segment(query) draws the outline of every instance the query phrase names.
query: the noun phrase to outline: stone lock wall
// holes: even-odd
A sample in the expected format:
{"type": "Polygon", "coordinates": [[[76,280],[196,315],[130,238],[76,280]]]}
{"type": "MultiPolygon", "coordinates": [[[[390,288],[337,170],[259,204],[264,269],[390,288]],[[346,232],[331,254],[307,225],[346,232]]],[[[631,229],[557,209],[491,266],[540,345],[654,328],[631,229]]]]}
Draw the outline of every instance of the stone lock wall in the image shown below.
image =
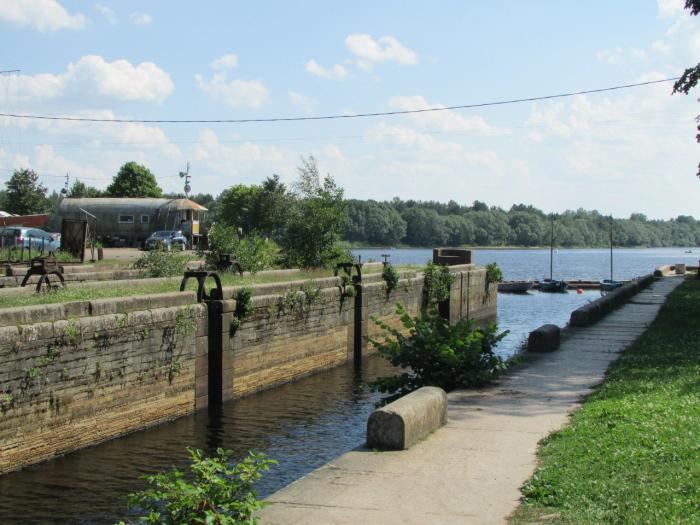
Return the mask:
{"type": "Polygon", "coordinates": [[[90,301],[0,311],[0,430],[0,473],[109,439],[190,413],[195,409],[196,348],[206,349],[206,306],[197,304],[193,292],[180,294],[163,294],[159,296],[90,301]]]}
{"type": "Polygon", "coordinates": [[[231,352],[224,371],[231,381],[224,384],[224,397],[238,397],[310,374],[343,363],[352,358],[352,348],[349,343],[354,323],[354,300],[343,296],[340,287],[315,288],[311,296],[303,291],[291,290],[281,295],[266,295],[254,297],[252,302],[254,309],[253,313],[242,321],[237,329],[230,329],[224,336],[224,352],[231,352]]]}
{"type": "MultiPolygon", "coordinates": [[[[410,271],[401,273],[398,287],[389,293],[379,273],[365,275],[352,297],[339,277],[252,286],[249,312],[244,316],[237,301],[241,288],[223,288],[222,298],[198,304],[194,292],[137,296],[0,310],[0,473],[191,413],[197,409],[269,388],[353,360],[358,360],[372,350],[366,338],[379,336],[382,330],[371,320],[373,316],[396,328],[404,330],[396,313],[396,302],[401,302],[411,316],[423,309],[423,274],[410,271]]],[[[486,283],[486,271],[469,264],[449,268],[455,277],[449,298],[440,309],[453,323],[462,318],[485,319],[496,316],[496,285],[486,283]]]]}

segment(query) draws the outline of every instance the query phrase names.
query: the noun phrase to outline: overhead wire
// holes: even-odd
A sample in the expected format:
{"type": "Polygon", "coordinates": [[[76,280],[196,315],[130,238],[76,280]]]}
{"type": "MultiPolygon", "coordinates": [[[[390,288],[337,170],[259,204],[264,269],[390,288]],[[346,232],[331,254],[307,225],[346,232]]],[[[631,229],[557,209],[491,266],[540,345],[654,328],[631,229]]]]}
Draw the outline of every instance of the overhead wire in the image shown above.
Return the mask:
{"type": "Polygon", "coordinates": [[[363,113],[310,116],[233,119],[130,119],[56,116],[9,113],[0,113],[0,117],[23,119],[80,122],[105,123],[179,124],[260,123],[310,121],[347,119],[414,114],[443,111],[470,109],[555,99],[588,94],[607,92],[668,82],[675,81],[681,77],[670,78],[585,90],[548,95],[469,104],[465,104],[439,107],[431,107],[408,110],[398,110],[382,112],[367,112],[363,113]]]}
{"type": "MultiPolygon", "coordinates": [[[[225,144],[254,143],[269,143],[295,141],[338,140],[401,136],[417,134],[426,136],[466,133],[471,133],[489,135],[496,135],[511,131],[534,129],[543,129],[562,126],[568,126],[572,124],[562,121],[557,121],[546,124],[511,126],[498,126],[483,128],[459,128],[444,130],[423,131],[413,130],[402,132],[343,135],[327,135],[295,137],[260,138],[217,139],[216,143],[225,144]]],[[[161,141],[102,141],[93,144],[82,142],[5,142],[0,144],[15,145],[64,147],[94,150],[110,149],[109,146],[153,146],[206,144],[210,142],[206,140],[163,140],[161,141]]],[[[612,125],[636,122],[640,121],[663,120],[675,121],[688,120],[685,115],[653,115],[641,117],[629,117],[622,119],[592,120],[580,120],[576,122],[576,126],[584,125],[612,125]]]]}

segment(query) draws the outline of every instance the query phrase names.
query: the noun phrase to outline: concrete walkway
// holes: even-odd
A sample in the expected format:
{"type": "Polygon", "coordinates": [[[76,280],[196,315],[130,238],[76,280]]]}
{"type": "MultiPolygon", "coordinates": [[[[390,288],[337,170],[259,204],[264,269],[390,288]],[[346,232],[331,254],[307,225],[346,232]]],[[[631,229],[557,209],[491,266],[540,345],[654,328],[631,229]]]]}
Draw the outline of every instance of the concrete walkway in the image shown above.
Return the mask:
{"type": "Polygon", "coordinates": [[[260,513],[260,523],[270,525],[306,524],[416,525],[487,524],[503,523],[519,503],[519,488],[535,471],[537,443],[544,437],[566,424],[570,414],[603,378],[610,363],[650,325],[668,295],[683,279],[667,278],[656,282],[591,328],[569,329],[560,350],[551,354],[527,355],[525,361],[492,387],[476,391],[457,391],[449,394],[448,424],[411,449],[397,452],[375,452],[362,448],[351,451],[267,498],[271,504],[260,513]]]}

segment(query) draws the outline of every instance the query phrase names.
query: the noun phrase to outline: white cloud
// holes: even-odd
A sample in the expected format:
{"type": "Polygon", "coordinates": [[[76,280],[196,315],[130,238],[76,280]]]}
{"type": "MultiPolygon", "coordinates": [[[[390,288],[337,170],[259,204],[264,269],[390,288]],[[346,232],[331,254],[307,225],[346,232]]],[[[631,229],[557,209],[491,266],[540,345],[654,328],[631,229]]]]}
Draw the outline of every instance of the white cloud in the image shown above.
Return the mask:
{"type": "Polygon", "coordinates": [[[103,16],[103,17],[110,25],[115,26],[118,24],[118,17],[112,9],[107,6],[98,3],[94,5],[94,9],[103,16]]]}
{"type": "Polygon", "coordinates": [[[308,114],[316,111],[319,104],[317,99],[303,95],[297,92],[293,91],[288,91],[287,94],[292,104],[298,108],[303,112],[308,114]]]}
{"type": "Polygon", "coordinates": [[[605,62],[612,65],[632,61],[636,61],[647,62],[649,59],[647,54],[643,49],[637,48],[624,48],[618,47],[613,49],[607,49],[598,51],[596,55],[599,61],[605,62]]]}
{"type": "Polygon", "coordinates": [[[199,132],[198,143],[194,152],[194,158],[200,163],[205,165],[210,172],[217,175],[216,181],[210,186],[222,189],[229,186],[231,180],[253,183],[260,183],[260,173],[279,173],[286,182],[293,180],[294,167],[298,164],[298,153],[293,150],[267,145],[261,145],[249,142],[244,142],[237,145],[229,145],[220,141],[218,136],[212,129],[204,129],[199,132]]]}
{"type": "Polygon", "coordinates": [[[657,4],[660,17],[664,18],[668,18],[676,16],[683,12],[683,2],[680,0],[657,0],[657,4]]]}
{"type": "Polygon", "coordinates": [[[315,76],[328,79],[342,80],[348,76],[347,68],[340,64],[336,64],[329,68],[326,68],[322,66],[313,59],[312,59],[307,62],[305,67],[306,71],[315,76]]]}
{"type": "Polygon", "coordinates": [[[414,65],[418,63],[418,57],[417,53],[401,44],[396,38],[389,36],[385,36],[375,39],[370,34],[351,34],[346,37],[345,42],[347,49],[359,58],[358,65],[366,70],[371,63],[392,61],[402,65],[414,65]]]}
{"type": "Polygon", "coordinates": [[[92,98],[99,97],[122,101],[163,102],[173,90],[173,84],[169,75],[152,62],[144,62],[135,66],[123,59],[107,62],[101,56],[88,55],[82,57],[75,63],[69,63],[66,72],[57,75],[46,73],[0,78],[0,86],[11,88],[20,101],[52,100],[67,97],[92,98]]]}
{"type": "MultiPolygon", "coordinates": [[[[482,117],[476,116],[467,118],[452,110],[436,111],[410,114],[406,116],[416,123],[424,127],[444,131],[495,131],[482,117]]],[[[436,103],[430,103],[423,97],[419,95],[413,96],[397,96],[390,99],[389,104],[390,107],[401,111],[409,111],[432,108],[436,109],[445,107],[444,105],[436,103]]]]}
{"type": "Polygon", "coordinates": [[[83,14],[79,13],[72,15],[59,3],[55,0],[2,0],[0,4],[0,18],[21,26],[29,26],[41,32],[49,32],[64,29],[81,29],[85,27],[87,20],[83,14]]]}
{"type": "Polygon", "coordinates": [[[134,12],[129,15],[130,22],[135,25],[150,25],[153,20],[151,15],[147,13],[138,12],[134,12]]]}
{"type": "Polygon", "coordinates": [[[237,55],[233,54],[225,54],[210,63],[210,67],[215,70],[223,70],[236,68],[238,64],[238,60],[237,55]]]}
{"type": "Polygon", "coordinates": [[[202,75],[196,75],[195,79],[198,86],[201,90],[213,98],[219,100],[223,100],[229,107],[245,107],[258,108],[264,105],[268,99],[268,91],[264,84],[258,80],[246,80],[236,79],[229,81],[225,72],[221,73],[215,73],[210,80],[206,80],[202,75]]]}

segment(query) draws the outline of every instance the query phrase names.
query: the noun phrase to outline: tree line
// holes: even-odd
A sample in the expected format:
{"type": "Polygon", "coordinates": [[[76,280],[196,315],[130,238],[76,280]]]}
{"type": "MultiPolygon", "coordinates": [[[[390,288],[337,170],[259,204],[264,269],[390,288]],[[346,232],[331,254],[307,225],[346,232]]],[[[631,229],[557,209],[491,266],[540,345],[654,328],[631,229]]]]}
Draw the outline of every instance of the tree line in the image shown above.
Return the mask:
{"type": "MultiPolygon", "coordinates": [[[[609,245],[610,217],[595,211],[581,209],[550,215],[530,205],[521,204],[513,205],[508,211],[476,200],[470,205],[462,205],[452,200],[447,203],[394,199],[390,201],[348,200],[348,217],[343,228],[343,239],[360,244],[384,246],[509,246],[532,247],[549,245],[554,221],[554,242],[559,247],[603,247],[609,245]]],[[[613,219],[613,238],[616,246],[631,247],[700,246],[700,223],[691,216],[682,215],[670,220],[650,220],[642,213],[633,213],[628,219],[613,219]]]]}
{"type": "MultiPolygon", "coordinates": [[[[209,193],[194,194],[188,197],[209,209],[208,222],[235,227],[246,235],[254,234],[272,240],[294,252],[294,246],[307,246],[307,256],[297,254],[290,257],[311,265],[336,255],[334,245],[340,239],[356,245],[377,246],[509,246],[532,247],[549,245],[553,220],[555,245],[563,247],[603,247],[609,244],[610,218],[596,211],[578,210],[551,215],[530,205],[518,204],[507,210],[476,200],[470,203],[404,200],[397,197],[389,201],[344,199],[342,190],[330,176],[320,176],[314,157],[301,158],[297,181],[291,185],[282,184],[279,176],[273,175],[258,184],[238,184],[226,189],[216,196],[209,193]]],[[[668,220],[651,220],[641,213],[633,213],[630,218],[613,220],[614,245],[625,247],[700,246],[700,223],[691,216],[682,215],[668,220]]],[[[151,171],[133,161],[122,166],[106,190],[99,190],[76,180],[66,193],[67,197],[150,197],[183,198],[184,194],[163,192],[151,171]]],[[[46,213],[52,210],[64,195],[54,192],[50,195],[32,170],[15,170],[0,197],[1,209],[16,214],[46,213]]]]}

